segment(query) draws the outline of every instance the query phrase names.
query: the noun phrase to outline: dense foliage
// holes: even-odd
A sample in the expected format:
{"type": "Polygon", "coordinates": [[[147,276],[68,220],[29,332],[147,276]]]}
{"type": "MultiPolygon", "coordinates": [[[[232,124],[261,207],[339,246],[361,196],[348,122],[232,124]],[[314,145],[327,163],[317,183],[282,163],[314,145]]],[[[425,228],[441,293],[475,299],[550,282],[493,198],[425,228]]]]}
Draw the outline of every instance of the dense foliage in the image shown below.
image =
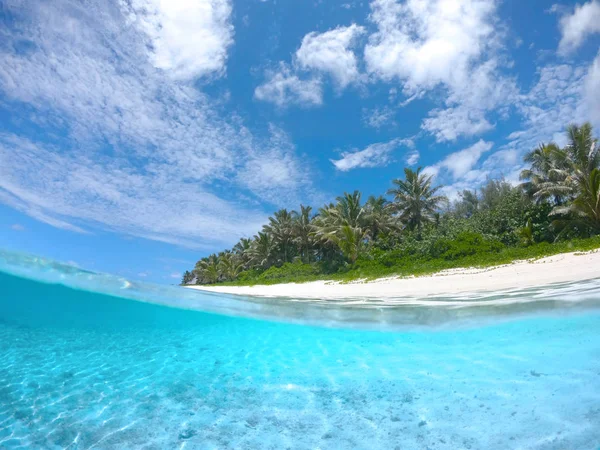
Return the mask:
{"type": "Polygon", "coordinates": [[[594,248],[600,244],[600,239],[579,240],[600,234],[600,152],[591,125],[573,126],[567,128],[568,143],[563,149],[553,143],[539,146],[524,156],[529,168],[521,172],[522,185],[514,186],[503,180],[490,180],[477,190],[464,190],[453,203],[440,194],[441,186],[433,186],[433,177],[418,170],[404,169],[404,178],[392,180],[392,186],[387,192],[388,198],[371,196],[364,202],[360,192],[345,193],[314,213],[310,206],[301,205],[299,211],[278,210],[252,239],[242,238],[232,249],[200,259],[192,272],[186,271],[182,282],[204,284],[226,282],[244,284],[289,281],[306,281],[325,277],[347,279],[397,274],[418,274],[464,265],[486,265],[509,262],[515,259],[535,257],[569,250],[594,248]]]}

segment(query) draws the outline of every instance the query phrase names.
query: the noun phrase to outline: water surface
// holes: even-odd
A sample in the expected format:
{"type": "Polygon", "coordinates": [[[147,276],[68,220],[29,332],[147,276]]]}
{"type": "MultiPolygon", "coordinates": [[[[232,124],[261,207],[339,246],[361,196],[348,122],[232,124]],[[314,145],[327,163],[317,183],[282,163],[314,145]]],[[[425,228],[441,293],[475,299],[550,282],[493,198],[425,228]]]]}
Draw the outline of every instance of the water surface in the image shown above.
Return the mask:
{"type": "Polygon", "coordinates": [[[118,278],[82,271],[37,258],[2,253],[0,261],[0,448],[101,449],[231,448],[240,449],[324,448],[337,449],[598,449],[600,445],[600,290],[597,281],[532,290],[433,299],[438,306],[427,305],[428,299],[397,299],[395,306],[338,304],[282,299],[265,301],[193,292],[181,289],[137,284],[118,278]]]}

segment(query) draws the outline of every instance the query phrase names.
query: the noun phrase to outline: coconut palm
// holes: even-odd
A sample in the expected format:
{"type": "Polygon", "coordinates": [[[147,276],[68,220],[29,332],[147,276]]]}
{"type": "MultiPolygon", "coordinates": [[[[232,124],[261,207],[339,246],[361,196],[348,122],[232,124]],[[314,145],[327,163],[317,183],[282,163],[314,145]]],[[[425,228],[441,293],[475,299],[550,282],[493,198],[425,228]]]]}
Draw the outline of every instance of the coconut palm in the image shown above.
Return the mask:
{"type": "Polygon", "coordinates": [[[233,248],[233,252],[238,256],[243,268],[248,270],[250,260],[250,256],[249,254],[252,242],[252,239],[246,238],[241,238],[235,245],[233,248]]]}
{"type": "Polygon", "coordinates": [[[219,260],[216,254],[213,254],[208,257],[201,259],[197,264],[196,269],[195,269],[200,279],[208,283],[215,283],[220,280],[221,274],[219,264],[219,260]]]}
{"type": "Polygon", "coordinates": [[[270,234],[265,232],[258,232],[253,241],[248,252],[252,264],[257,267],[266,268],[272,264],[275,246],[272,238],[270,234]]]}
{"type": "Polygon", "coordinates": [[[366,226],[369,231],[369,239],[376,240],[380,233],[387,233],[397,228],[397,220],[393,217],[390,203],[382,196],[370,196],[365,205],[365,218],[366,226]]]}
{"type": "Polygon", "coordinates": [[[561,149],[556,144],[553,143],[549,144],[542,144],[535,149],[527,153],[524,158],[525,163],[529,163],[531,167],[520,172],[520,179],[524,181],[521,186],[527,195],[538,203],[551,199],[557,204],[563,203],[565,197],[570,194],[570,189],[565,189],[564,182],[567,175],[568,165],[568,157],[567,152],[561,149]]]}
{"type": "Polygon", "coordinates": [[[281,251],[283,258],[283,263],[288,262],[290,258],[291,248],[293,237],[293,215],[286,209],[282,209],[274,213],[273,217],[269,217],[269,223],[263,227],[263,230],[271,235],[274,243],[281,251]]]}
{"type": "Polygon", "coordinates": [[[575,229],[581,233],[590,234],[596,234],[600,232],[600,169],[595,167],[587,177],[583,178],[583,176],[577,178],[577,185],[579,192],[573,201],[568,205],[555,207],[552,212],[553,215],[563,215],[567,217],[553,221],[555,226],[563,229],[559,237],[565,232],[575,229]]]}
{"type": "Polygon", "coordinates": [[[415,172],[409,168],[404,168],[405,179],[396,179],[392,180],[394,187],[388,190],[387,194],[393,196],[392,207],[394,211],[398,214],[398,217],[410,231],[417,230],[418,236],[421,236],[422,227],[426,224],[434,221],[436,212],[442,204],[447,201],[446,197],[437,194],[441,186],[432,187],[432,177],[422,173],[422,168],[418,168],[415,172]]]}
{"type": "Polygon", "coordinates": [[[361,204],[361,192],[355,191],[351,194],[345,192],[343,196],[337,197],[337,204],[330,204],[321,209],[318,216],[315,220],[314,235],[323,243],[334,243],[349,260],[354,264],[368,235],[365,209],[361,204]]]}
{"type": "Polygon", "coordinates": [[[243,267],[238,255],[227,252],[219,256],[219,268],[221,272],[224,277],[230,280],[235,280],[241,271],[242,271],[243,267]]]}
{"type": "Polygon", "coordinates": [[[292,227],[294,238],[294,240],[300,251],[300,255],[303,262],[310,263],[310,255],[313,244],[312,234],[313,230],[311,213],[313,207],[301,205],[300,208],[300,212],[292,211],[293,222],[292,227]]]}

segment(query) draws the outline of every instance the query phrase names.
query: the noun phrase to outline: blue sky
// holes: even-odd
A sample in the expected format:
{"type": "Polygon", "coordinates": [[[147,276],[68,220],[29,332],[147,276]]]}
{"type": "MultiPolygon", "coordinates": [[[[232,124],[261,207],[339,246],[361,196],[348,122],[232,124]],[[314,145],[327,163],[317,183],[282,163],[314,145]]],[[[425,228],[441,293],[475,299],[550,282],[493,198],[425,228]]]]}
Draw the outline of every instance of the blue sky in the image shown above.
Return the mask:
{"type": "Polygon", "coordinates": [[[491,176],[517,182],[522,155],[542,141],[561,140],[566,123],[590,121],[600,130],[600,2],[566,3],[481,0],[267,1],[190,0],[40,1],[32,2],[13,0],[0,5],[0,246],[72,262],[83,267],[161,283],[172,283],[202,255],[232,245],[239,237],[254,235],[271,212],[282,207],[297,208],[300,203],[319,206],[345,191],[359,189],[366,195],[383,193],[406,165],[424,167],[453,199],[463,188],[475,188],[491,176]]]}

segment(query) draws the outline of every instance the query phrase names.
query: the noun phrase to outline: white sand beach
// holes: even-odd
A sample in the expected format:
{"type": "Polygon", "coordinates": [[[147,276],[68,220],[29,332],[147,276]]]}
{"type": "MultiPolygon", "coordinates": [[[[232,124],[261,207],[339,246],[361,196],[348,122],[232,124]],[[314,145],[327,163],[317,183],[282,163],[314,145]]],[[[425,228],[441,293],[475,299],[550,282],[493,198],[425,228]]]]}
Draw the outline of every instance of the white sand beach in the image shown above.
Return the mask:
{"type": "Polygon", "coordinates": [[[470,292],[505,290],[538,286],[556,283],[579,281],[600,277],[600,251],[582,252],[560,254],[540,259],[515,262],[511,264],[480,269],[474,268],[453,269],[426,276],[414,277],[391,277],[368,281],[358,281],[342,283],[331,281],[319,281],[304,283],[291,283],[272,285],[240,286],[187,286],[188,288],[213,292],[264,297],[290,297],[310,299],[344,298],[349,297],[381,298],[404,296],[417,297],[434,295],[455,294],[470,292]]]}

